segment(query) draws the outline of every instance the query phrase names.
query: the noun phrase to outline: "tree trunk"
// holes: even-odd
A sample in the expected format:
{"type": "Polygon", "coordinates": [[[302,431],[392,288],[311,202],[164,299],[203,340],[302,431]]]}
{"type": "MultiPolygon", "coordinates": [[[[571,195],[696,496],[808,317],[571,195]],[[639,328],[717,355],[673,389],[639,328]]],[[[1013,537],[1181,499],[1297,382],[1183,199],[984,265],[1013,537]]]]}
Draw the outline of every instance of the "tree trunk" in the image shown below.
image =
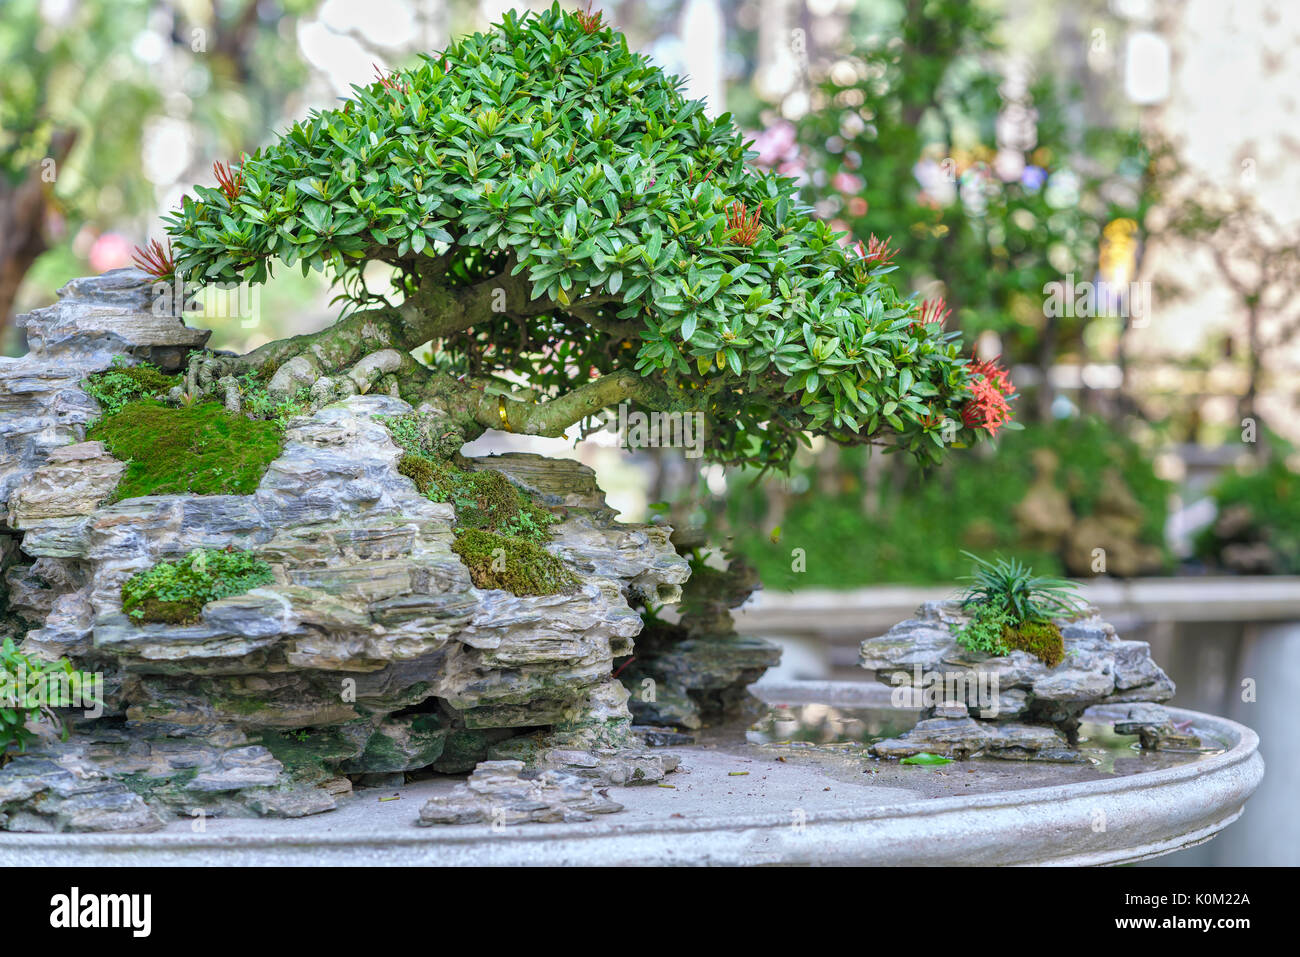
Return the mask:
{"type": "Polygon", "coordinates": [[[48,249],[45,231],[46,218],[51,206],[51,194],[58,167],[63,163],[75,142],[77,132],[70,130],[59,130],[52,135],[48,156],[30,169],[27,176],[14,187],[0,182],[0,338],[11,322],[14,304],[22,281],[38,257],[48,249]],[[52,168],[45,165],[49,159],[53,161],[52,168]]]}

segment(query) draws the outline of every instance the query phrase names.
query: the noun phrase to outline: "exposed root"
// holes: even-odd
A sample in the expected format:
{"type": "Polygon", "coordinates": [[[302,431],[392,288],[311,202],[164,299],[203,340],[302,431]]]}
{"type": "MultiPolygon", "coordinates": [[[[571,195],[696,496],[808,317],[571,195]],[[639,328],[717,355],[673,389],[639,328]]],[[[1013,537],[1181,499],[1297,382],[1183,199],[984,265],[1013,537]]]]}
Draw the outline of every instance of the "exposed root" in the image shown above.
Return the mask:
{"type": "Polygon", "coordinates": [[[195,398],[217,392],[218,383],[227,376],[235,376],[246,370],[246,363],[241,357],[223,354],[201,353],[191,353],[185,373],[185,393],[195,398]]]}

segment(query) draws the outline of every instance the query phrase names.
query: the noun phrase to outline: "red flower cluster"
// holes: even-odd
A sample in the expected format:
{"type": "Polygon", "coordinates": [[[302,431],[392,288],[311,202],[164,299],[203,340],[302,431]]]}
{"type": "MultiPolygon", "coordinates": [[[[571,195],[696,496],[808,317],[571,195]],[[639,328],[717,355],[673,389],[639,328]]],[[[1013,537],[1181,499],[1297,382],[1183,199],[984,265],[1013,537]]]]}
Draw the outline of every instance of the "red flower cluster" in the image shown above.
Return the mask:
{"type": "Polygon", "coordinates": [[[575,11],[574,16],[585,33],[590,34],[601,28],[602,12],[598,11],[592,14],[589,3],[586,11],[575,11]]]}
{"type": "Polygon", "coordinates": [[[922,303],[916,320],[912,322],[913,327],[918,326],[923,326],[930,323],[938,323],[941,327],[951,313],[943,297],[932,300],[927,300],[922,303]]]}
{"type": "Polygon", "coordinates": [[[381,68],[376,64],[372,63],[376,76],[377,81],[386,89],[392,92],[405,94],[409,92],[409,85],[393,79],[394,74],[385,74],[381,68]]]}
{"type": "Polygon", "coordinates": [[[752,216],[748,215],[746,204],[736,200],[729,208],[727,213],[728,239],[735,244],[745,246],[753,246],[758,237],[761,227],[759,220],[760,208],[753,209],[752,216]]]}
{"type": "Polygon", "coordinates": [[[997,365],[995,360],[974,360],[969,367],[970,377],[970,386],[973,396],[962,408],[961,414],[964,424],[969,427],[986,429],[992,437],[1012,417],[1008,399],[1015,397],[1015,390],[1006,370],[997,365]]]}
{"type": "Polygon", "coordinates": [[[242,191],[244,180],[243,170],[235,171],[227,164],[218,161],[213,164],[213,171],[219,186],[229,201],[234,202],[242,191]]]}
{"type": "Polygon", "coordinates": [[[157,240],[153,240],[150,244],[143,248],[137,246],[133,254],[133,258],[137,266],[157,279],[162,279],[170,277],[175,274],[175,257],[169,239],[165,250],[157,240]]]}
{"type": "Polygon", "coordinates": [[[872,233],[866,247],[860,240],[854,243],[853,248],[864,262],[869,265],[875,264],[890,265],[897,253],[889,248],[889,244],[892,238],[881,241],[872,233]]]}

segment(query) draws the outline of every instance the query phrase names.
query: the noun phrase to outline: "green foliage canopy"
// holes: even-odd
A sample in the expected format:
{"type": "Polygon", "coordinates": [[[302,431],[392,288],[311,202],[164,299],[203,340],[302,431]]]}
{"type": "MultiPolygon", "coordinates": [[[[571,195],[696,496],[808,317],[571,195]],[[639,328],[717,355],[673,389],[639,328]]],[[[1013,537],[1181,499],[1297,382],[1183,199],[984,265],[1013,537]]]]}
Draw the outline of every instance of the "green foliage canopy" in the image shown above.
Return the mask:
{"type": "MultiPolygon", "coordinates": [[[[709,425],[706,452],[714,461],[786,465],[800,437],[819,432],[841,443],[877,443],[937,462],[947,447],[968,445],[988,432],[962,421],[971,377],[956,334],[918,319],[916,304],[901,297],[887,276],[894,268],[842,247],[835,232],[796,201],[793,180],[747,166],[746,144],[729,115],[709,119],[702,103],[682,98],[680,82],[629,49],[623,35],[553,7],[537,15],[508,14],[493,30],[461,39],[416,67],[360,88],[338,109],[313,114],[243,162],[228,189],[198,187],[168,222],[180,273],[203,283],[264,282],[275,263],[334,271],[353,313],[314,342],[313,355],[342,366],[386,345],[408,352],[433,341],[432,369],[503,398],[467,404],[476,426],[553,435],[608,406],[629,400],[653,409],[704,412],[709,425]],[[369,290],[362,270],[376,260],[395,267],[394,291],[382,295],[369,290]]],[[[291,339],[247,358],[280,363],[310,344],[291,339]]],[[[404,365],[402,395],[409,397],[426,373],[404,365]]]]}

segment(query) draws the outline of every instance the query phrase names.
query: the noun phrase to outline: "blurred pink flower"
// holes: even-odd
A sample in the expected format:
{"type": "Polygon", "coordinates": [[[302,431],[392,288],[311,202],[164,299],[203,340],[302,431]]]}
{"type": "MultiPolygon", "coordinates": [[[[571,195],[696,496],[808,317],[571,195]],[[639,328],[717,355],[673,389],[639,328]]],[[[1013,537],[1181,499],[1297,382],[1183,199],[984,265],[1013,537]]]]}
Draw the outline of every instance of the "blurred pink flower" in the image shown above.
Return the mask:
{"type": "Polygon", "coordinates": [[[832,180],[832,187],[843,194],[857,194],[865,187],[865,181],[860,177],[844,171],[836,172],[832,180]]]}
{"type": "Polygon", "coordinates": [[[788,121],[782,120],[754,135],[753,148],[758,154],[753,163],[761,168],[774,170],[780,174],[801,180],[805,171],[805,165],[799,154],[794,125],[788,121]]]}
{"type": "Polygon", "coordinates": [[[758,154],[755,161],[759,166],[772,167],[781,162],[793,159],[796,152],[796,135],[794,125],[787,121],[780,121],[756,134],[753,145],[758,154]]]}
{"type": "Polygon", "coordinates": [[[95,273],[99,273],[131,265],[131,245],[126,238],[116,233],[108,232],[97,237],[91,247],[88,258],[91,266],[95,273]]]}

